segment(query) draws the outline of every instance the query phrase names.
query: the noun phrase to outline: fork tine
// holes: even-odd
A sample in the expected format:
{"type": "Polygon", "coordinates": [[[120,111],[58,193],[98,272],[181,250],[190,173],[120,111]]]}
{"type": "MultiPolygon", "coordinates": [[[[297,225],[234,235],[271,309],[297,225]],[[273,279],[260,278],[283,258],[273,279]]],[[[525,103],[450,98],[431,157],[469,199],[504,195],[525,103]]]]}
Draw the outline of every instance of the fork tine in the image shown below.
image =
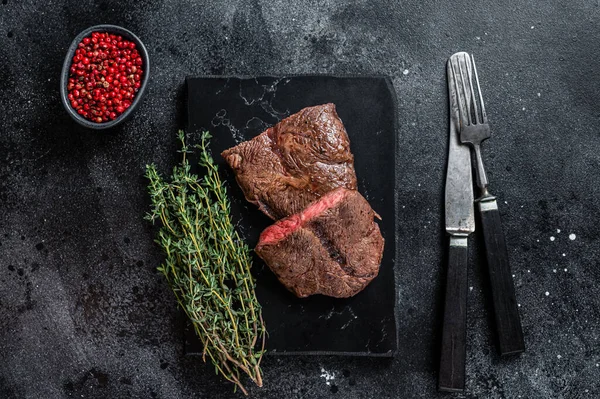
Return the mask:
{"type": "Polygon", "coordinates": [[[460,125],[462,125],[464,120],[463,111],[463,107],[462,100],[461,100],[459,88],[457,80],[457,75],[455,69],[454,63],[451,59],[450,63],[451,65],[452,76],[453,76],[456,94],[457,101],[458,103],[459,117],[459,121],[460,125]]]}
{"type": "MultiPolygon", "coordinates": [[[[464,57],[467,71],[469,87],[470,90],[471,100],[474,110],[475,118],[474,122],[478,124],[482,123],[480,118],[477,104],[477,100],[475,96],[475,92],[473,87],[472,78],[471,67],[471,63],[469,60],[467,53],[464,57]]],[[[479,90],[479,95],[481,99],[481,93],[479,90]]]]}
{"type": "Polygon", "coordinates": [[[457,59],[457,61],[461,78],[462,85],[465,98],[466,111],[467,115],[467,125],[471,125],[473,124],[469,102],[469,98],[467,96],[467,91],[465,83],[465,78],[463,72],[463,70],[461,66],[460,59],[457,59]]]}
{"type": "Polygon", "coordinates": [[[479,92],[479,96],[481,107],[481,113],[483,121],[483,123],[487,123],[487,117],[486,113],[483,99],[479,81],[476,67],[475,62],[473,57],[471,55],[472,64],[478,91],[479,92]]]}

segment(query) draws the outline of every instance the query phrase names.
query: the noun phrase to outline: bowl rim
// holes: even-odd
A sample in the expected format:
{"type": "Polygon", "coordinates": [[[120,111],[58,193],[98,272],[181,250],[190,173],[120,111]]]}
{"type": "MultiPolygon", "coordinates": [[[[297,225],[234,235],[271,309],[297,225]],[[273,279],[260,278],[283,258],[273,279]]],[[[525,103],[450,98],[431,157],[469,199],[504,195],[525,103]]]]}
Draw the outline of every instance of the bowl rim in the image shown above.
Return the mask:
{"type": "Polygon", "coordinates": [[[142,41],[132,32],[125,28],[116,25],[106,24],[101,24],[89,27],[82,31],[73,39],[65,57],[61,73],[60,86],[60,94],[63,105],[67,112],[76,122],[85,127],[98,130],[111,128],[125,121],[133,112],[137,107],[146,91],[150,73],[150,63],[147,50],[142,41]],[[95,31],[114,33],[122,36],[128,40],[135,42],[139,53],[143,60],[144,70],[140,88],[136,94],[129,108],[117,118],[111,121],[99,123],[90,121],[78,114],[72,107],[68,98],[67,86],[72,59],[79,43],[86,37],[95,31]]]}

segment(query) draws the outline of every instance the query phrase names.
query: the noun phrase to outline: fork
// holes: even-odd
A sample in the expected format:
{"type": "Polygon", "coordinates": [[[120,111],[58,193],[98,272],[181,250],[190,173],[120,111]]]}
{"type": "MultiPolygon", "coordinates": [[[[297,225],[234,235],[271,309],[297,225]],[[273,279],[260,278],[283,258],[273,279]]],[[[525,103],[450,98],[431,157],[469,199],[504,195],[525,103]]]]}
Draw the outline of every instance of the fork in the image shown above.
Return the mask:
{"type": "Polygon", "coordinates": [[[525,348],[521,324],[505,239],[502,228],[500,215],[496,198],[488,190],[488,180],[486,175],[481,152],[481,142],[491,137],[489,125],[474,59],[465,53],[463,63],[458,62],[458,73],[455,64],[451,64],[459,104],[460,138],[462,143],[470,145],[474,152],[476,163],[476,179],[480,192],[480,197],[475,201],[479,208],[487,258],[497,332],[499,341],[499,351],[501,355],[508,355],[523,352],[525,348]],[[458,74],[462,83],[462,96],[457,81],[458,74]],[[476,82],[477,96],[473,82],[473,74],[476,82]]]}

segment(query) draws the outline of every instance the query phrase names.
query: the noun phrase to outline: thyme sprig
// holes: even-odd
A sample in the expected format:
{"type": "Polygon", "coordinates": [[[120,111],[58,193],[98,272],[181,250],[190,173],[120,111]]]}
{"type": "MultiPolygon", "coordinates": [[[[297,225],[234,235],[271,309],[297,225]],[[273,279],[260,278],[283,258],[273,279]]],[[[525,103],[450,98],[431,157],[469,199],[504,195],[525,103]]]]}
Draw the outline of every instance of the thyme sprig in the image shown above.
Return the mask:
{"type": "Polygon", "coordinates": [[[221,374],[247,394],[241,380],[242,374],[247,374],[258,386],[262,386],[260,363],[264,352],[266,332],[261,313],[261,307],[255,295],[255,282],[250,272],[252,266],[249,248],[234,229],[230,214],[230,205],[226,191],[208,147],[211,134],[203,131],[200,144],[195,146],[199,153],[199,165],[207,172],[201,178],[191,172],[191,166],[187,155],[192,152],[187,144],[184,132],[180,130],[177,134],[182,147],[182,163],[173,168],[171,182],[167,182],[159,175],[154,164],[146,166],[146,176],[149,180],[148,190],[151,198],[152,208],[145,218],[153,223],[159,219],[162,225],[156,241],[165,253],[165,262],[158,269],[164,275],[178,302],[191,321],[194,329],[203,344],[203,361],[208,357],[215,366],[217,374],[221,374]]]}

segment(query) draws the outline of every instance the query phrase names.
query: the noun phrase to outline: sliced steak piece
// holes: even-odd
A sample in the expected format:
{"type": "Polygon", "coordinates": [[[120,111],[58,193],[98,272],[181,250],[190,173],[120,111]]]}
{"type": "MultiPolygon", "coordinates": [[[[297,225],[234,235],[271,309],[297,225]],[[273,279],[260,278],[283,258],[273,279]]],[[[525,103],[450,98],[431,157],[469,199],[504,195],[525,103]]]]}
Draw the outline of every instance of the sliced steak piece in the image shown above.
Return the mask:
{"type": "Polygon", "coordinates": [[[320,294],[341,298],[350,297],[363,290],[370,281],[377,276],[382,257],[384,240],[373,217],[378,217],[364,197],[355,190],[339,188],[323,196],[301,212],[281,220],[264,230],[261,235],[255,251],[266,263],[284,285],[298,297],[320,294]]]}
{"type": "Polygon", "coordinates": [[[356,189],[356,178],[348,136],[333,103],[305,108],[278,123],[253,139],[226,150],[221,154],[235,173],[237,181],[247,200],[257,205],[266,214],[274,220],[300,212],[311,202],[326,193],[338,187],[356,189]]]}

